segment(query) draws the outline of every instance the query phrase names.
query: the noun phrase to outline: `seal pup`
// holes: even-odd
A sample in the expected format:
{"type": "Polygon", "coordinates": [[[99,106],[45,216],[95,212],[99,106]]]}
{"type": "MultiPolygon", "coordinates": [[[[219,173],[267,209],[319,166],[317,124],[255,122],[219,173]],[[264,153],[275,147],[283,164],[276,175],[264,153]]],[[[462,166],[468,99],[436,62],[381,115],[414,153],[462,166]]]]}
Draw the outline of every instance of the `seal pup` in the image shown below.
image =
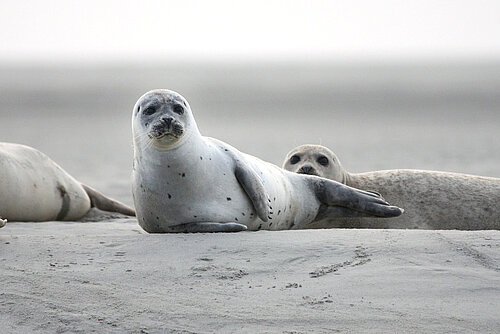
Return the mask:
{"type": "Polygon", "coordinates": [[[500,229],[500,179],[456,173],[434,171],[403,169],[377,171],[354,174],[347,172],[342,166],[337,156],[329,149],[320,145],[302,145],[291,150],[287,155],[283,164],[283,169],[301,174],[314,175],[331,179],[355,188],[374,189],[390,202],[405,209],[405,214],[393,219],[376,219],[365,218],[331,219],[315,223],[314,228],[336,227],[363,228],[442,229],[476,230],[489,229],[500,229]]]}
{"type": "Polygon", "coordinates": [[[132,121],[134,156],[132,178],[132,190],[139,224],[146,231],[152,233],[179,232],[232,232],[265,229],[271,230],[300,229],[316,219],[319,214],[338,216],[367,215],[390,217],[401,215],[402,210],[387,203],[376,194],[355,189],[327,179],[291,173],[255,157],[242,153],[222,141],[201,136],[188,103],[180,94],[169,90],[160,89],[151,91],[141,96],[133,108],[132,121]]]}
{"type": "Polygon", "coordinates": [[[43,153],[33,148],[24,145],[9,143],[0,143],[0,217],[12,221],[40,221],[63,220],[77,220],[81,218],[93,207],[106,211],[116,212],[131,216],[135,215],[134,209],[107,197],[96,190],[79,182],[43,153]]]}

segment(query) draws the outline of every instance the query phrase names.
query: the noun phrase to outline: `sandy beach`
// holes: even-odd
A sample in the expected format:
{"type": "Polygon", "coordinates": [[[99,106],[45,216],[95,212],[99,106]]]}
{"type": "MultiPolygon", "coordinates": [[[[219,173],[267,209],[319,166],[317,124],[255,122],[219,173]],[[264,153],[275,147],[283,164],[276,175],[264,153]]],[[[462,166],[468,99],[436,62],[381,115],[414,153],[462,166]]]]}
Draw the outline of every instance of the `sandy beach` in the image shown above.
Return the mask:
{"type": "MultiPolygon", "coordinates": [[[[500,231],[316,230],[222,234],[151,235],[142,231],[135,219],[93,212],[80,222],[10,223],[0,230],[0,333],[236,333],[458,333],[498,333],[500,328],[500,231]]],[[[183,65],[167,67],[0,68],[0,141],[28,144],[44,152],[79,180],[131,206],[130,176],[132,161],[130,114],[137,98],[152,87],[176,89],[189,100],[202,134],[224,140],[242,151],[279,165],[290,148],[305,143],[325,144],[336,152],[346,169],[353,172],[399,168],[431,169],[500,177],[500,65],[494,64],[428,65],[267,65],[183,65]]]]}
{"type": "Polygon", "coordinates": [[[332,230],[268,232],[264,231],[227,234],[148,235],[141,231],[134,219],[120,219],[109,222],[65,223],[58,222],[13,224],[0,233],[1,261],[0,319],[3,333],[35,332],[70,333],[316,333],[404,332],[413,333],[431,332],[448,333],[466,332],[496,333],[500,325],[498,302],[500,294],[500,231],[492,231],[332,230]]]}

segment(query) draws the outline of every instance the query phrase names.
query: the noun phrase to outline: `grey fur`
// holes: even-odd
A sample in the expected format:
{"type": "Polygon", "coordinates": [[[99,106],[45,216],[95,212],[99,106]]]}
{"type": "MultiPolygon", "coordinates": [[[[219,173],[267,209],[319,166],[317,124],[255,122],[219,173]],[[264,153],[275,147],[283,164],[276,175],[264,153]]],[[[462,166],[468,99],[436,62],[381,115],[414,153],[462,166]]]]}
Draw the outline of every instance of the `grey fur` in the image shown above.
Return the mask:
{"type": "Polygon", "coordinates": [[[83,188],[86,192],[91,202],[91,206],[99,209],[105,211],[111,212],[115,212],[130,216],[135,216],[135,210],[126,205],[108,197],[107,197],[100,192],[84,184],[81,184],[83,188]]]}
{"type": "Polygon", "coordinates": [[[235,176],[246,193],[252,202],[253,206],[256,211],[259,218],[265,222],[269,221],[269,214],[270,210],[268,202],[269,198],[266,193],[265,189],[260,179],[253,170],[249,168],[243,164],[239,163],[236,167],[234,172],[235,176]]]}
{"type": "Polygon", "coordinates": [[[60,185],[59,184],[57,188],[60,194],[62,199],[62,203],[61,208],[58,214],[57,215],[56,220],[64,220],[68,214],[70,209],[71,199],[64,186],[60,185]]]}
{"type": "Polygon", "coordinates": [[[192,223],[173,226],[168,228],[168,232],[173,233],[204,233],[227,232],[225,233],[234,232],[239,232],[247,230],[247,228],[245,225],[236,223],[224,223],[206,222],[201,223],[192,223]]]}
{"type": "Polygon", "coordinates": [[[346,228],[400,228],[423,229],[454,229],[467,230],[500,229],[500,179],[456,173],[405,169],[377,171],[356,174],[347,172],[342,166],[336,155],[326,147],[318,145],[302,145],[291,150],[287,155],[283,164],[283,169],[300,173],[304,166],[311,167],[305,169],[314,174],[341,182],[352,187],[366,189],[374,189],[381,193],[383,197],[392,203],[405,209],[405,214],[393,219],[353,218],[343,218],[325,219],[326,213],[321,212],[320,220],[309,226],[313,228],[323,228],[332,226],[346,228]],[[322,166],[317,160],[319,156],[326,156],[330,162],[327,166],[322,166]],[[295,155],[301,159],[293,165],[290,160],[295,155]]]}

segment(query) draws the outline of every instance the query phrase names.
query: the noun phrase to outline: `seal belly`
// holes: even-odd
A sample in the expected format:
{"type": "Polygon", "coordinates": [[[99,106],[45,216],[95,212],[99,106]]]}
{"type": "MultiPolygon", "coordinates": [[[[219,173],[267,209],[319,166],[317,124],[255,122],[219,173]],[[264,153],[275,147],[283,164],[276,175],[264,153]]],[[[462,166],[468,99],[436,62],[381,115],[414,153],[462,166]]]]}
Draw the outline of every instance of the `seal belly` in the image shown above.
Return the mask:
{"type": "Polygon", "coordinates": [[[2,217],[12,221],[26,221],[67,220],[82,217],[90,208],[90,201],[80,184],[44,154],[32,148],[22,145],[2,143],[0,147],[0,187],[1,191],[0,198],[0,213],[2,217]]]}
{"type": "Polygon", "coordinates": [[[267,222],[262,221],[258,216],[252,203],[234,174],[233,162],[225,151],[208,143],[203,153],[199,152],[196,156],[204,157],[188,165],[180,164],[173,160],[159,162],[160,157],[156,155],[156,167],[151,169],[152,161],[136,161],[136,169],[133,173],[133,192],[140,226],[149,232],[168,232],[168,227],[197,222],[238,223],[246,225],[249,230],[280,230],[294,228],[300,228],[304,221],[312,221],[320,205],[310,187],[306,184],[306,179],[293,173],[286,172],[278,167],[251,156],[244,155],[245,163],[250,165],[259,176],[268,195],[270,210],[267,222]]]}
{"type": "Polygon", "coordinates": [[[199,155],[198,160],[188,165],[178,164],[174,161],[162,161],[161,166],[153,169],[144,167],[141,162],[137,162],[136,169],[133,174],[133,193],[140,225],[148,232],[165,232],[167,227],[196,222],[236,222],[246,225],[256,219],[256,214],[251,202],[239,184],[229,162],[224,162],[224,157],[215,157],[216,151],[211,154],[199,155]],[[199,156],[207,157],[199,160],[199,156]]]}

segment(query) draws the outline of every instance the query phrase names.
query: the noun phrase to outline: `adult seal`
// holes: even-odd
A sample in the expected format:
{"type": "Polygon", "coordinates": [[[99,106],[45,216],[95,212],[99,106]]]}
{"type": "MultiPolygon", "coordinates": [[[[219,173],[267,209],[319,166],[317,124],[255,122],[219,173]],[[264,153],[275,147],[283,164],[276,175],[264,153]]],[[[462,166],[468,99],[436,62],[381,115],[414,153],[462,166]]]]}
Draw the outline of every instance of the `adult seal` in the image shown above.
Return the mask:
{"type": "Polygon", "coordinates": [[[326,179],[292,173],[239,151],[227,144],[213,138],[203,137],[200,133],[188,103],[181,95],[169,90],[153,90],[140,97],[133,109],[132,122],[134,149],[134,157],[132,179],[133,196],[139,224],[146,231],[152,233],[179,232],[232,232],[265,229],[271,230],[300,229],[313,222],[320,213],[335,216],[368,215],[383,217],[399,216],[402,210],[387,203],[376,194],[355,189],[326,179]]]}
{"type": "Polygon", "coordinates": [[[434,171],[403,169],[376,171],[355,174],[347,172],[342,166],[336,155],[326,147],[318,145],[302,145],[291,150],[287,155],[283,164],[284,169],[304,175],[314,175],[331,179],[352,187],[377,190],[388,201],[405,209],[405,214],[392,220],[363,218],[335,219],[327,219],[318,222],[312,227],[319,228],[331,227],[370,228],[431,229],[454,229],[467,230],[500,229],[500,179],[456,173],[434,171]]]}
{"type": "Polygon", "coordinates": [[[33,148],[23,145],[8,143],[0,143],[0,219],[0,226],[5,224],[5,218],[9,221],[40,221],[63,220],[76,220],[81,218],[93,207],[106,211],[121,213],[127,215],[134,216],[135,212],[132,208],[109,198],[88,186],[81,184],[43,153],[33,148]]]}

